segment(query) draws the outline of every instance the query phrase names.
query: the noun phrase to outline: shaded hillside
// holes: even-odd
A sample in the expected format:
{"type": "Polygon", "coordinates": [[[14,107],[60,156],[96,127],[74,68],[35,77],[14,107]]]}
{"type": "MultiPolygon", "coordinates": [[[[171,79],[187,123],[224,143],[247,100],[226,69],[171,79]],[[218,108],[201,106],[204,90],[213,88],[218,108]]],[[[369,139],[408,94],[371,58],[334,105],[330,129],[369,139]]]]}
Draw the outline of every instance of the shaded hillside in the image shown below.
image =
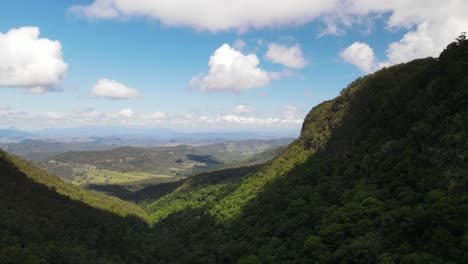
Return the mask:
{"type": "MultiPolygon", "coordinates": [[[[151,251],[147,249],[145,257],[140,253],[144,245],[144,238],[133,234],[143,234],[148,231],[146,223],[135,217],[124,218],[107,211],[101,210],[59,194],[55,190],[62,187],[54,184],[45,185],[37,182],[35,177],[48,177],[47,175],[35,173],[32,166],[24,170],[17,167],[26,165],[1,151],[0,153],[0,263],[147,263],[152,261],[151,251]],[[33,172],[34,177],[27,176],[24,172],[29,173],[33,172]]],[[[103,195],[99,195],[99,203],[109,202],[103,195]]],[[[90,192],[82,191],[83,196],[90,192]]]]}
{"type": "MultiPolygon", "coordinates": [[[[190,191],[180,200],[184,209],[170,215],[154,226],[160,235],[159,242],[164,258],[179,262],[196,259],[198,263],[315,263],[468,263],[468,167],[468,74],[468,41],[461,40],[450,45],[437,59],[427,58],[383,69],[353,82],[335,99],[318,105],[306,117],[300,138],[274,160],[227,191],[212,185],[190,191]],[[201,202],[204,206],[190,206],[201,202]]],[[[158,208],[154,208],[153,218],[158,219],[158,208]]]]}
{"type": "Polygon", "coordinates": [[[164,208],[173,208],[173,202],[180,199],[187,200],[184,196],[186,192],[192,192],[198,189],[213,185],[224,184],[231,185],[241,181],[239,180],[260,167],[258,166],[251,166],[218,170],[203,173],[187,178],[172,182],[154,182],[152,179],[145,182],[138,182],[126,184],[114,185],[106,185],[90,184],[84,187],[87,189],[102,192],[112,196],[118,197],[122,199],[145,204],[150,204],[152,208],[148,211],[156,211],[161,212],[156,205],[151,205],[154,200],[158,204],[164,204],[164,208]],[[164,202],[158,199],[164,196],[164,202]],[[171,196],[171,198],[165,197],[167,195],[171,196]],[[171,202],[167,201],[169,198],[171,202]]]}
{"type": "Polygon", "coordinates": [[[142,209],[135,205],[135,204],[123,201],[115,197],[109,196],[96,192],[86,190],[65,182],[62,180],[44,170],[39,168],[24,160],[6,153],[0,150],[0,158],[6,163],[8,163],[33,181],[44,185],[60,194],[61,194],[75,200],[81,201],[94,207],[99,208],[113,212],[123,216],[128,215],[135,215],[146,218],[146,214],[142,209]]]}

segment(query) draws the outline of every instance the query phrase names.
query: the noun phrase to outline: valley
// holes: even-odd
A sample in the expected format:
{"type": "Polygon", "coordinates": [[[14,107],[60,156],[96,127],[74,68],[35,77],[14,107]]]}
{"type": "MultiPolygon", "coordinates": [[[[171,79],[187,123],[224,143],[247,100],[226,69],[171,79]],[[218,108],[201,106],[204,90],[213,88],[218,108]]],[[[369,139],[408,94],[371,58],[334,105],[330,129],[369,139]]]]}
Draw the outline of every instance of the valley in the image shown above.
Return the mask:
{"type": "Polygon", "coordinates": [[[39,166],[55,174],[61,178],[78,185],[95,184],[117,184],[151,179],[163,182],[175,181],[205,171],[227,167],[253,165],[267,162],[283,149],[286,144],[290,143],[292,139],[280,139],[278,140],[252,140],[225,142],[198,146],[185,145],[170,147],[140,148],[134,147],[123,147],[102,151],[76,151],[59,154],[45,161],[37,162],[39,166]]]}
{"type": "MultiPolygon", "coordinates": [[[[323,101],[312,108],[305,117],[298,138],[221,140],[217,138],[196,139],[191,143],[151,146],[66,142],[7,142],[0,152],[0,263],[88,263],[92,264],[111,263],[231,263],[244,264],[267,263],[367,263],[371,264],[468,263],[468,74],[468,40],[462,34],[436,57],[428,57],[386,67],[354,80],[333,99],[323,101]]],[[[131,111],[124,111],[118,116],[129,122],[136,115],[131,111]]],[[[10,138],[12,129],[2,132],[10,138]]],[[[242,106],[238,111],[253,111],[242,106]]],[[[253,118],[238,118],[251,123],[253,118]]]]}

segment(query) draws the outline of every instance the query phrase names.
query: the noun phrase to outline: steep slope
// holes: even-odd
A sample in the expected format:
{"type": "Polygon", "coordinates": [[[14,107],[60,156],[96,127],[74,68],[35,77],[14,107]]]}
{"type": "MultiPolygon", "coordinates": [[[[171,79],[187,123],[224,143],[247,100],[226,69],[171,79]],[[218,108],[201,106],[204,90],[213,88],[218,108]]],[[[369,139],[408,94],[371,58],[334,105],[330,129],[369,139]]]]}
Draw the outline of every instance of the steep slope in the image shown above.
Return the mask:
{"type": "Polygon", "coordinates": [[[94,207],[110,211],[123,216],[128,215],[135,215],[146,219],[146,213],[139,207],[132,203],[127,202],[114,197],[105,195],[101,193],[85,190],[71,184],[67,183],[53,175],[33,165],[29,162],[17,157],[10,155],[5,152],[0,150],[0,159],[11,164],[13,166],[20,172],[27,176],[33,181],[42,184],[55,191],[74,200],[80,201],[94,207]]]}
{"type": "Polygon", "coordinates": [[[188,192],[186,204],[198,199],[216,202],[174,213],[156,224],[163,256],[175,262],[197,259],[199,263],[232,262],[247,263],[468,263],[468,169],[466,164],[468,154],[468,41],[460,40],[448,46],[438,59],[428,58],[383,69],[353,82],[336,99],[317,105],[306,118],[300,138],[273,161],[244,179],[228,192],[209,192],[210,187],[195,190],[193,194],[202,193],[191,198],[188,192]]]}
{"type": "MultiPolygon", "coordinates": [[[[34,167],[1,152],[0,161],[0,263],[147,263],[152,261],[151,250],[146,250],[146,257],[136,250],[142,249],[145,242],[144,236],[139,237],[135,234],[144,234],[149,231],[146,223],[135,217],[128,217],[124,218],[113,213],[92,207],[82,202],[71,199],[55,192],[64,186],[57,185],[42,171],[34,172],[34,167]],[[45,185],[38,182],[36,177],[49,178],[45,185]],[[31,178],[25,172],[35,174],[31,178]]],[[[97,204],[106,202],[104,196],[100,195],[97,199],[97,204]]],[[[110,206],[119,206],[114,203],[110,202],[110,206]]],[[[89,193],[82,191],[83,197],[89,193]]]]}
{"type": "Polygon", "coordinates": [[[153,187],[148,187],[136,193],[136,197],[145,202],[143,205],[151,216],[151,222],[157,222],[165,218],[171,214],[189,209],[205,208],[214,206],[220,202],[223,198],[235,190],[242,181],[258,169],[258,166],[246,167],[227,169],[200,174],[175,183],[170,183],[153,187]]]}
{"type": "MultiPolygon", "coordinates": [[[[86,185],[86,189],[102,192],[112,196],[118,197],[124,200],[135,202],[142,205],[150,212],[161,211],[157,205],[152,209],[146,208],[148,204],[155,202],[158,204],[163,204],[163,207],[172,211],[173,204],[167,201],[168,197],[164,197],[165,202],[158,199],[168,194],[177,200],[180,199],[187,201],[183,194],[187,192],[193,192],[198,188],[202,188],[209,186],[214,186],[220,184],[233,185],[237,182],[240,182],[240,178],[245,178],[251,172],[257,169],[259,165],[248,166],[232,168],[226,168],[203,173],[187,178],[171,182],[155,182],[151,181],[145,182],[135,182],[137,186],[115,185],[86,185]]],[[[175,200],[170,198],[168,199],[175,200]]]]}

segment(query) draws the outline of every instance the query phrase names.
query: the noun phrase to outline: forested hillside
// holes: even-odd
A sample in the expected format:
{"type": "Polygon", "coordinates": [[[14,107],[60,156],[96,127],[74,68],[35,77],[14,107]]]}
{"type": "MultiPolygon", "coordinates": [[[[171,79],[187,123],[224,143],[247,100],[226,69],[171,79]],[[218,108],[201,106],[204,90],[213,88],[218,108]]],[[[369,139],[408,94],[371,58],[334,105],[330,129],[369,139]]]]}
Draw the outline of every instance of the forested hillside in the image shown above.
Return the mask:
{"type": "Polygon", "coordinates": [[[149,261],[143,255],[139,255],[139,250],[143,249],[144,240],[134,234],[143,233],[148,228],[143,220],[135,216],[124,218],[115,214],[69,198],[56,192],[63,192],[75,199],[81,199],[87,202],[93,201],[91,205],[112,210],[126,210],[128,214],[134,210],[129,207],[121,208],[116,202],[103,195],[94,195],[87,191],[82,190],[75,194],[75,190],[61,190],[62,186],[58,186],[53,181],[58,180],[27,163],[1,152],[0,161],[0,263],[133,263],[144,263],[149,261]]]}
{"type": "Polygon", "coordinates": [[[383,69],[353,82],[335,99],[318,105],[306,117],[300,138],[277,158],[227,192],[206,193],[203,199],[210,201],[216,197],[216,203],[208,203],[205,208],[190,209],[171,215],[160,224],[156,225],[165,257],[175,262],[182,262],[187,259],[197,259],[201,263],[217,262],[260,263],[463,263],[468,261],[468,169],[466,163],[468,154],[468,41],[461,39],[444,50],[438,59],[428,58],[383,69]]]}
{"type": "MultiPolygon", "coordinates": [[[[33,182],[44,185],[56,192],[75,200],[81,201],[94,207],[110,211],[123,216],[128,215],[136,215],[145,218],[147,214],[140,208],[131,203],[119,199],[111,196],[107,196],[101,193],[85,190],[79,187],[65,182],[44,170],[41,169],[22,159],[6,153],[0,150],[0,158],[4,163],[11,167],[14,167],[18,172],[28,177],[33,182]]],[[[4,176],[9,176],[1,170],[0,170],[4,176]]]]}
{"type": "Polygon", "coordinates": [[[273,160],[261,166],[214,172],[197,176],[183,182],[163,184],[147,193],[143,202],[133,197],[150,214],[151,228],[138,222],[106,213],[67,199],[42,186],[33,183],[9,163],[2,162],[2,197],[2,231],[8,236],[1,240],[5,257],[28,248],[26,256],[48,259],[64,255],[65,249],[50,246],[44,241],[62,241],[69,244],[89,260],[84,262],[166,263],[468,263],[468,255],[468,62],[468,42],[462,38],[447,47],[438,58],[426,58],[387,68],[354,81],[336,98],[314,107],[305,119],[300,137],[273,160]],[[63,225],[60,232],[40,232],[31,237],[49,221],[53,227],[63,225]],[[42,209],[41,204],[53,205],[66,204],[57,209],[42,209]],[[93,217],[77,218],[71,216],[81,215],[90,211],[93,217]],[[78,233],[69,231],[74,224],[82,231],[78,233]],[[43,191],[28,191],[36,187],[43,191]],[[53,199],[43,204],[41,199],[53,199]],[[94,245],[97,253],[90,251],[94,245]]]}

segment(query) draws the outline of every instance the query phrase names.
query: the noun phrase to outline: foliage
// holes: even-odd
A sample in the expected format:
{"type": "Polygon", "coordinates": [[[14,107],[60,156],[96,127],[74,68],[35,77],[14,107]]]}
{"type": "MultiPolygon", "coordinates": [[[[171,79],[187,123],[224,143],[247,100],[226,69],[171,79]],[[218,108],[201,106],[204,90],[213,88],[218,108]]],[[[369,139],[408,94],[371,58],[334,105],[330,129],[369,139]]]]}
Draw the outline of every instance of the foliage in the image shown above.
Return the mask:
{"type": "Polygon", "coordinates": [[[23,258],[21,262],[32,262],[29,257],[45,261],[56,256],[59,261],[97,263],[105,260],[133,263],[468,263],[468,74],[468,40],[458,40],[445,49],[438,59],[428,58],[383,69],[353,82],[335,99],[316,106],[305,119],[300,138],[273,160],[259,167],[214,171],[177,182],[156,185],[139,200],[151,215],[152,227],[128,224],[126,219],[90,208],[45,189],[40,193],[19,189],[23,195],[14,195],[12,185],[23,186],[23,177],[6,165],[2,169],[9,177],[1,187],[3,200],[0,208],[5,216],[1,221],[6,239],[1,240],[4,259],[23,258]],[[42,226],[31,220],[36,218],[42,223],[51,220],[60,232],[43,230],[42,226]],[[70,246],[54,243],[48,248],[49,236],[70,246]],[[66,210],[56,204],[66,199],[66,210]],[[42,214],[42,204],[53,206],[42,214]],[[90,215],[94,218],[75,218],[71,216],[90,215]],[[69,230],[70,222],[81,232],[69,230]],[[92,238],[99,239],[99,244],[93,243],[92,238]],[[40,199],[55,200],[42,203],[40,199]]]}
{"type": "Polygon", "coordinates": [[[128,215],[135,215],[146,219],[147,217],[145,211],[132,203],[124,201],[115,197],[105,195],[98,192],[89,191],[67,183],[45,171],[20,158],[8,154],[0,150],[0,158],[9,163],[25,175],[35,182],[45,185],[58,193],[68,197],[74,200],[80,201],[94,207],[110,211],[123,216],[128,215]]]}
{"type": "Polygon", "coordinates": [[[207,202],[204,207],[176,212],[154,226],[164,236],[157,237],[165,246],[164,257],[174,262],[182,262],[187,258],[199,260],[205,258],[201,263],[234,263],[468,263],[467,247],[468,217],[468,169],[466,165],[468,148],[468,41],[459,41],[450,45],[438,59],[428,58],[383,69],[353,82],[334,100],[322,103],[313,109],[305,120],[300,138],[275,159],[237,184],[233,190],[208,191],[199,197],[200,189],[187,194],[185,204],[189,204],[203,197],[207,202]],[[176,250],[185,252],[182,256],[169,248],[178,244],[184,244],[176,250]],[[216,250],[216,254],[202,253],[204,249],[216,250]],[[192,243],[182,243],[188,239],[192,243]],[[196,239],[202,233],[202,239],[196,239]]]}
{"type": "MultiPolygon", "coordinates": [[[[151,261],[146,258],[152,254],[149,249],[144,257],[135,249],[144,249],[144,238],[132,235],[136,233],[142,234],[148,226],[140,219],[134,216],[124,218],[113,213],[92,207],[79,201],[73,200],[56,192],[65,185],[57,184],[59,180],[32,166],[25,162],[0,151],[0,215],[0,263],[142,263],[151,261]]],[[[79,188],[72,186],[62,192],[70,196],[83,195],[83,200],[96,199],[97,203],[92,205],[110,209],[117,209],[120,205],[115,202],[116,198],[106,201],[105,195],[99,195],[84,191],[80,193],[73,193],[79,188]]],[[[132,212],[133,208],[128,207],[118,209],[132,212]]]]}

